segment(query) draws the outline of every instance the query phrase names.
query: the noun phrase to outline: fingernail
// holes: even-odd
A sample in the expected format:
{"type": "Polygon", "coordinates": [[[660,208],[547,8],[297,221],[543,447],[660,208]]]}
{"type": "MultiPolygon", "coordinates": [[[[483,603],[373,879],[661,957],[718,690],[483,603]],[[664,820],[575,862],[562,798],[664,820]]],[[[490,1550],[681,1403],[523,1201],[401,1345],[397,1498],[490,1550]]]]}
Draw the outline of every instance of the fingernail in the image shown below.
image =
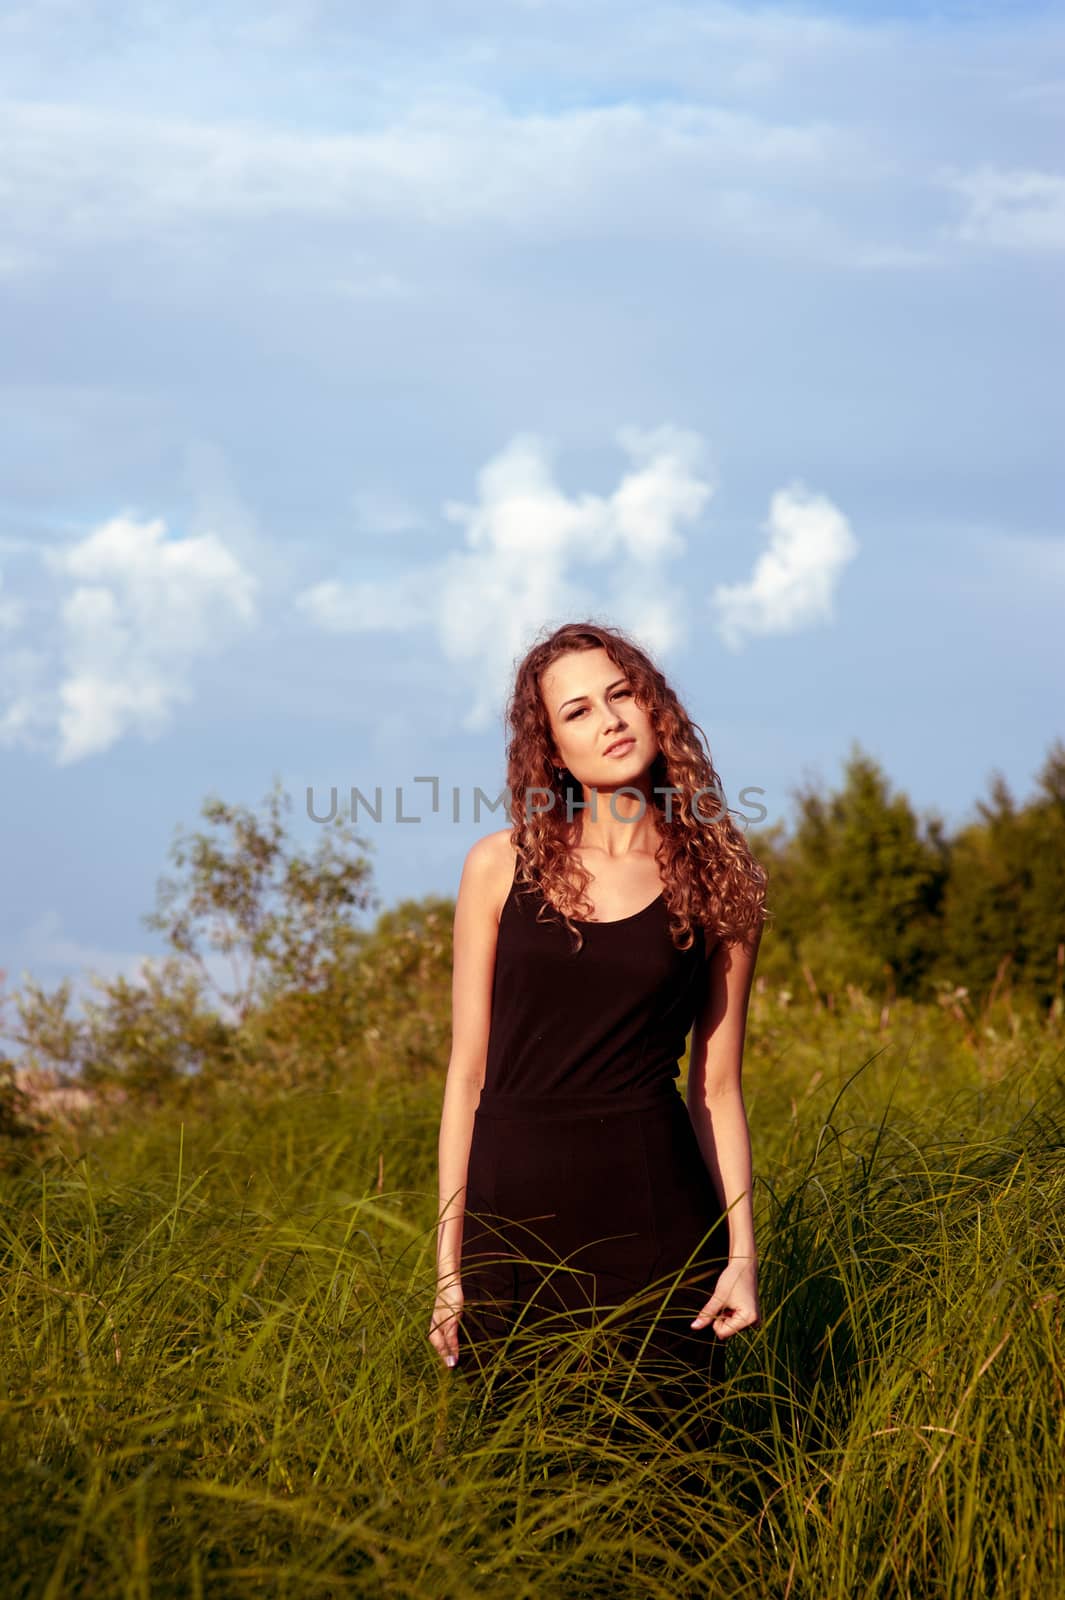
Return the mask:
{"type": "Polygon", "coordinates": [[[448,1356],[446,1359],[448,1367],[454,1367],[457,1361],[457,1357],[453,1356],[448,1356]]]}

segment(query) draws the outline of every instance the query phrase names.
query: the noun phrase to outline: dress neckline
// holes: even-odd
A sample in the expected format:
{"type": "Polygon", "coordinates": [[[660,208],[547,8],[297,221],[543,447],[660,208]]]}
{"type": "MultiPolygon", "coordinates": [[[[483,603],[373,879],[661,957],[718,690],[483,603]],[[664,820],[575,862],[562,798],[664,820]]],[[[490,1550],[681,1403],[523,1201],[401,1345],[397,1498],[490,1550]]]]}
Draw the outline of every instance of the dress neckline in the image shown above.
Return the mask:
{"type": "MultiPolygon", "coordinates": [[[[579,927],[609,927],[631,922],[644,915],[660,903],[664,898],[664,890],[660,890],[657,896],[646,905],[635,912],[621,918],[592,921],[571,917],[570,920],[579,927]]],[[[547,898],[542,889],[539,890],[541,897],[557,914],[563,915],[547,898]]]]}

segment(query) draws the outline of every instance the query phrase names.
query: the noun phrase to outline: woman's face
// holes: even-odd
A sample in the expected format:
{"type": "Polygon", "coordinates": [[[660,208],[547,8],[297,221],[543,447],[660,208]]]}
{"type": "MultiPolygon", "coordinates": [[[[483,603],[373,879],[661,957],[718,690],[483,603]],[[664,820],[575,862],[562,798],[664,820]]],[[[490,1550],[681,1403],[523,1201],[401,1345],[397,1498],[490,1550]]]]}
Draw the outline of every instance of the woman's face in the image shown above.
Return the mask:
{"type": "Polygon", "coordinates": [[[585,786],[602,788],[631,783],[650,768],[659,748],[650,714],[637,704],[631,682],[601,647],[583,651],[570,651],[557,658],[542,676],[541,689],[555,745],[554,759],[585,786]],[[620,745],[614,753],[607,753],[613,745],[620,745]]]}

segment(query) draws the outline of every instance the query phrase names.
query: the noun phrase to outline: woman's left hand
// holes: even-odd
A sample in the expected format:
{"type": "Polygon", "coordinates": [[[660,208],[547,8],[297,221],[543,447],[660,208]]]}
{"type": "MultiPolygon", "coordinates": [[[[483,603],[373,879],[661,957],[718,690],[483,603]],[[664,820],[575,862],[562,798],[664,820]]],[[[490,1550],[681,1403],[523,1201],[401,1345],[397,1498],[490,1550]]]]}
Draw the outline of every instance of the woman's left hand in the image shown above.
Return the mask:
{"type": "Polygon", "coordinates": [[[690,1326],[699,1330],[712,1321],[714,1332],[719,1338],[725,1339],[746,1328],[759,1326],[761,1320],[757,1284],[757,1262],[739,1259],[729,1263],[719,1277],[714,1292],[690,1326]]]}

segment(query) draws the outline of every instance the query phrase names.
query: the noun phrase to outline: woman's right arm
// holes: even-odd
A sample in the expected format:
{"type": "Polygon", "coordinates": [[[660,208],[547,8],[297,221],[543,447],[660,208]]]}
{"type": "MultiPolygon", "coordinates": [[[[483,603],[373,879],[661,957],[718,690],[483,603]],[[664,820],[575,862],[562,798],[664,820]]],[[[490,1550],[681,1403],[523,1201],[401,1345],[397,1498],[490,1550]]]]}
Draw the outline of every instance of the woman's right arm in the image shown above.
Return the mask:
{"type": "Polygon", "coordinates": [[[438,1146],[439,1198],[437,1253],[437,1292],[429,1338],[447,1365],[454,1366],[458,1358],[458,1323],[463,1303],[460,1272],[466,1179],[475,1113],[485,1076],[498,926],[501,874],[500,835],[491,835],[477,841],[466,856],[456,902],[453,937],[452,1012],[452,1046],[445,1085],[438,1146]]]}

